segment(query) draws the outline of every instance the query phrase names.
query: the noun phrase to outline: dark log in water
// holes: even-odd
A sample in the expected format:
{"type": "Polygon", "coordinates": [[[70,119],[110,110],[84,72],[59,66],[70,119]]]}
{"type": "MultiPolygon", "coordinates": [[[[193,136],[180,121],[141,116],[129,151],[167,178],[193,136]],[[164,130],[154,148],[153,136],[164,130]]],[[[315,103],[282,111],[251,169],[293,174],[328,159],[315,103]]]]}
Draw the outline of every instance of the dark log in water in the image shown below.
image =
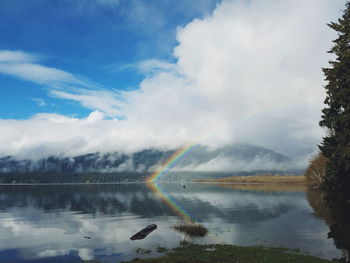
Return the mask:
{"type": "Polygon", "coordinates": [[[132,240],[138,240],[143,239],[149,234],[156,229],[157,229],[157,225],[155,224],[151,224],[141,230],[131,237],[129,238],[132,240]]]}

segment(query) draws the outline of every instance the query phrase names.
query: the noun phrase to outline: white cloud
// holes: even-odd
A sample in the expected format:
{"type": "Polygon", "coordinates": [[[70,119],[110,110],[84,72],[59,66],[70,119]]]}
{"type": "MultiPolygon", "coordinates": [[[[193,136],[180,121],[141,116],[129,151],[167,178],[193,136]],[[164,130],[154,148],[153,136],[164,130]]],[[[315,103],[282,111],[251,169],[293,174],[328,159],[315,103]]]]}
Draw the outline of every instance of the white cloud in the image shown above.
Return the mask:
{"type": "MultiPolygon", "coordinates": [[[[64,83],[84,84],[84,82],[76,77],[72,74],[59,69],[54,68],[41,65],[38,63],[42,57],[21,51],[0,50],[0,73],[10,75],[22,79],[40,84],[45,84],[51,87],[56,86],[58,87],[64,83]]],[[[84,85],[88,86],[87,84],[84,85]]]]}
{"type": "Polygon", "coordinates": [[[32,98],[33,101],[37,103],[38,106],[43,107],[47,105],[47,104],[44,99],[40,98],[32,98]]]}
{"type": "Polygon", "coordinates": [[[115,117],[121,114],[120,110],[122,103],[121,97],[118,92],[114,91],[102,90],[75,89],[74,89],[74,92],[70,91],[52,90],[48,93],[52,96],[57,98],[76,101],[80,103],[84,107],[91,109],[99,110],[108,116],[112,116],[115,117]]]}
{"type": "Polygon", "coordinates": [[[146,127],[140,127],[131,123],[126,123],[122,120],[109,120],[103,119],[103,113],[95,111],[90,114],[87,118],[82,119],[55,114],[42,113],[34,116],[28,120],[0,120],[0,145],[2,145],[0,152],[0,156],[11,155],[15,155],[19,158],[24,158],[39,159],[49,155],[63,155],[72,156],[96,151],[107,152],[115,151],[126,152],[134,152],[152,146],[157,148],[168,147],[179,147],[183,141],[190,139],[189,135],[178,136],[179,140],[175,140],[169,141],[169,135],[166,133],[154,133],[154,131],[147,132],[146,127]]]}
{"type": "Polygon", "coordinates": [[[85,119],[79,119],[54,115],[45,115],[49,118],[40,119],[41,115],[25,121],[0,121],[1,137],[2,155],[36,151],[40,150],[74,154],[92,151],[130,151],[150,147],[172,148],[196,139],[210,130],[217,131],[200,142],[214,146],[235,142],[246,142],[263,146],[293,156],[298,156],[314,151],[323,131],[318,126],[324,93],[321,67],[327,66],[330,55],[326,53],[336,35],[325,25],[338,17],[344,0],[324,0],[304,1],[298,0],[280,1],[268,0],[263,2],[257,1],[225,1],[217,7],[213,13],[203,19],[196,19],[178,30],[177,38],[179,43],[173,52],[177,62],[172,64],[156,60],[144,61],[135,66],[147,73],[138,90],[118,92],[101,88],[68,72],[17,59],[10,63],[0,61],[0,72],[50,86],[50,94],[58,98],[78,101],[85,107],[98,111],[108,117],[123,116],[123,120],[111,120],[101,119],[102,114],[98,113],[85,119]],[[57,84],[65,84],[63,89],[57,89],[57,84]],[[61,119],[60,123],[51,119],[61,119]]]}
{"type": "Polygon", "coordinates": [[[13,62],[11,63],[18,62],[34,62],[37,60],[36,56],[33,55],[26,52],[20,51],[3,50],[1,51],[0,52],[0,63],[8,63],[13,62]]]}
{"type": "MultiPolygon", "coordinates": [[[[204,19],[198,19],[179,29],[178,36],[179,45],[174,49],[174,55],[178,59],[177,63],[147,77],[141,84],[139,90],[128,93],[125,97],[129,103],[124,109],[128,120],[146,125],[159,126],[158,130],[164,128],[171,134],[177,134],[180,130],[195,131],[199,134],[211,127],[218,127],[216,136],[224,141],[243,141],[268,147],[292,155],[297,155],[315,148],[315,144],[319,142],[322,132],[318,126],[324,93],[322,86],[323,82],[321,67],[326,66],[330,55],[326,53],[335,35],[325,24],[337,17],[342,1],[338,1],[338,5],[333,1],[314,1],[306,3],[302,1],[272,1],[225,1],[209,16],[204,19]],[[315,3],[319,7],[314,10],[315,3]]],[[[149,65],[158,65],[152,62],[144,64],[147,70],[149,65]]]]}
{"type": "Polygon", "coordinates": [[[85,261],[93,260],[94,258],[94,251],[90,249],[85,248],[81,248],[78,250],[78,254],[81,259],[85,261]]]}
{"type": "MultiPolygon", "coordinates": [[[[0,53],[0,73],[12,76],[21,79],[43,85],[48,89],[48,94],[53,97],[63,99],[76,101],[84,107],[95,110],[99,110],[103,112],[108,116],[118,117],[118,110],[120,102],[120,93],[112,90],[106,90],[100,85],[84,78],[63,70],[38,64],[42,60],[40,56],[35,55],[21,51],[14,51],[2,50],[0,53]]],[[[45,106],[45,102],[41,99],[32,99],[37,102],[39,106],[45,106]]]]}
{"type": "Polygon", "coordinates": [[[159,74],[163,72],[168,72],[177,73],[178,71],[177,66],[176,64],[156,59],[148,59],[150,60],[146,60],[131,64],[126,65],[120,68],[121,70],[132,69],[136,69],[142,74],[147,76],[151,76],[155,74],[159,74]]]}
{"type": "Polygon", "coordinates": [[[261,155],[262,156],[256,156],[252,159],[246,160],[242,159],[238,159],[223,157],[219,156],[208,161],[208,162],[181,167],[182,166],[177,166],[172,170],[180,172],[186,171],[207,172],[240,172],[244,171],[247,172],[257,170],[273,171],[274,170],[287,171],[303,169],[307,166],[309,159],[309,154],[306,156],[299,157],[284,163],[272,160],[269,157],[261,155]]]}

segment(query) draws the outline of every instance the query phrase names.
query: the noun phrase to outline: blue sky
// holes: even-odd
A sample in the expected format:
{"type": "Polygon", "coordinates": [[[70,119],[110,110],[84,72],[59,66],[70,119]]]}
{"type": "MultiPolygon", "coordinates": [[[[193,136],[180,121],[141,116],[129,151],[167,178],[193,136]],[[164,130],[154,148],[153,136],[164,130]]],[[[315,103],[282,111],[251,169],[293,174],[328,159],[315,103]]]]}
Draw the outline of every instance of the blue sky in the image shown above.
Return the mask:
{"type": "MultiPolygon", "coordinates": [[[[346,0],[192,0],[81,0],[77,1],[31,0],[2,0],[0,4],[0,156],[14,155],[26,158],[38,158],[50,155],[75,155],[93,152],[133,152],[149,148],[174,149],[202,138],[199,143],[213,148],[236,143],[247,143],[278,151],[305,165],[311,155],[315,153],[324,132],[318,125],[325,96],[322,67],[327,67],[332,55],[327,53],[337,35],[326,25],[341,16],[346,0]]],[[[223,160],[217,160],[202,169],[231,169],[233,164],[223,160]]]]}
{"type": "MultiPolygon", "coordinates": [[[[186,24],[195,18],[200,18],[209,14],[216,6],[218,0],[182,0],[178,1],[162,0],[94,0],[66,1],[35,0],[31,1],[21,0],[16,1],[6,0],[0,2],[0,50],[21,51],[40,57],[40,64],[65,71],[88,79],[97,83],[107,89],[114,89],[125,90],[138,88],[139,82],[144,78],[137,70],[124,66],[149,59],[160,59],[168,61],[175,61],[172,51],[176,43],[176,28],[186,24]]],[[[86,116],[91,110],[74,101],[54,98],[47,93],[46,86],[21,79],[13,76],[0,73],[0,118],[25,119],[39,112],[53,112],[67,115],[86,116]]]]}

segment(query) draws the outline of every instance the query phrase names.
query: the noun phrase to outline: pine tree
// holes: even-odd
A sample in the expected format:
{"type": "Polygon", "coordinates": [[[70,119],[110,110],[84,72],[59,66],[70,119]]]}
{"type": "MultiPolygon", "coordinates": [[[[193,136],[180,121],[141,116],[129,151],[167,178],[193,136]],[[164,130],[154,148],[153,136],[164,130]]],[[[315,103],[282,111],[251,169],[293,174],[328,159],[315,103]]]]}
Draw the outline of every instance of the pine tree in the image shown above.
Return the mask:
{"type": "Polygon", "coordinates": [[[350,191],[350,2],[347,2],[345,11],[342,18],[338,19],[337,23],[333,22],[328,25],[338,33],[338,37],[333,41],[335,44],[329,52],[335,55],[335,60],[329,62],[331,67],[323,69],[327,83],[325,87],[327,96],[324,102],[326,106],[322,111],[322,119],[320,122],[320,126],[327,128],[328,134],[323,139],[322,143],[319,147],[324,156],[330,159],[326,169],[326,174],[325,185],[329,190],[342,191],[350,191]]]}

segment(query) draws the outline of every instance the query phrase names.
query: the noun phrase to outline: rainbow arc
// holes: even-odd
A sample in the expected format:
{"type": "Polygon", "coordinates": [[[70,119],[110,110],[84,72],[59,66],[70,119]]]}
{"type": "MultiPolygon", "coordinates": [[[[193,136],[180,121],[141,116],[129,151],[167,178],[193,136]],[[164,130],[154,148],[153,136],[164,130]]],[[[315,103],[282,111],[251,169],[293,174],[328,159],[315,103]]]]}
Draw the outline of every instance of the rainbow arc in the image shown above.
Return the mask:
{"type": "Polygon", "coordinates": [[[178,202],[161,187],[158,183],[159,178],[162,176],[174,166],[178,160],[182,158],[192,150],[199,144],[195,143],[191,143],[182,147],[173,153],[161,166],[146,179],[147,185],[173,212],[185,222],[190,223],[196,222],[193,218],[178,202]]]}
{"type": "Polygon", "coordinates": [[[161,166],[146,179],[146,182],[150,183],[151,182],[157,182],[161,176],[162,176],[174,166],[178,160],[179,160],[187,154],[192,150],[199,145],[196,143],[192,143],[182,147],[179,149],[168,158],[161,166]]]}
{"type": "Polygon", "coordinates": [[[156,196],[159,198],[180,218],[185,222],[188,223],[194,223],[195,221],[188,211],[187,211],[170,195],[157,183],[150,183],[146,185],[156,194],[156,196]]]}

